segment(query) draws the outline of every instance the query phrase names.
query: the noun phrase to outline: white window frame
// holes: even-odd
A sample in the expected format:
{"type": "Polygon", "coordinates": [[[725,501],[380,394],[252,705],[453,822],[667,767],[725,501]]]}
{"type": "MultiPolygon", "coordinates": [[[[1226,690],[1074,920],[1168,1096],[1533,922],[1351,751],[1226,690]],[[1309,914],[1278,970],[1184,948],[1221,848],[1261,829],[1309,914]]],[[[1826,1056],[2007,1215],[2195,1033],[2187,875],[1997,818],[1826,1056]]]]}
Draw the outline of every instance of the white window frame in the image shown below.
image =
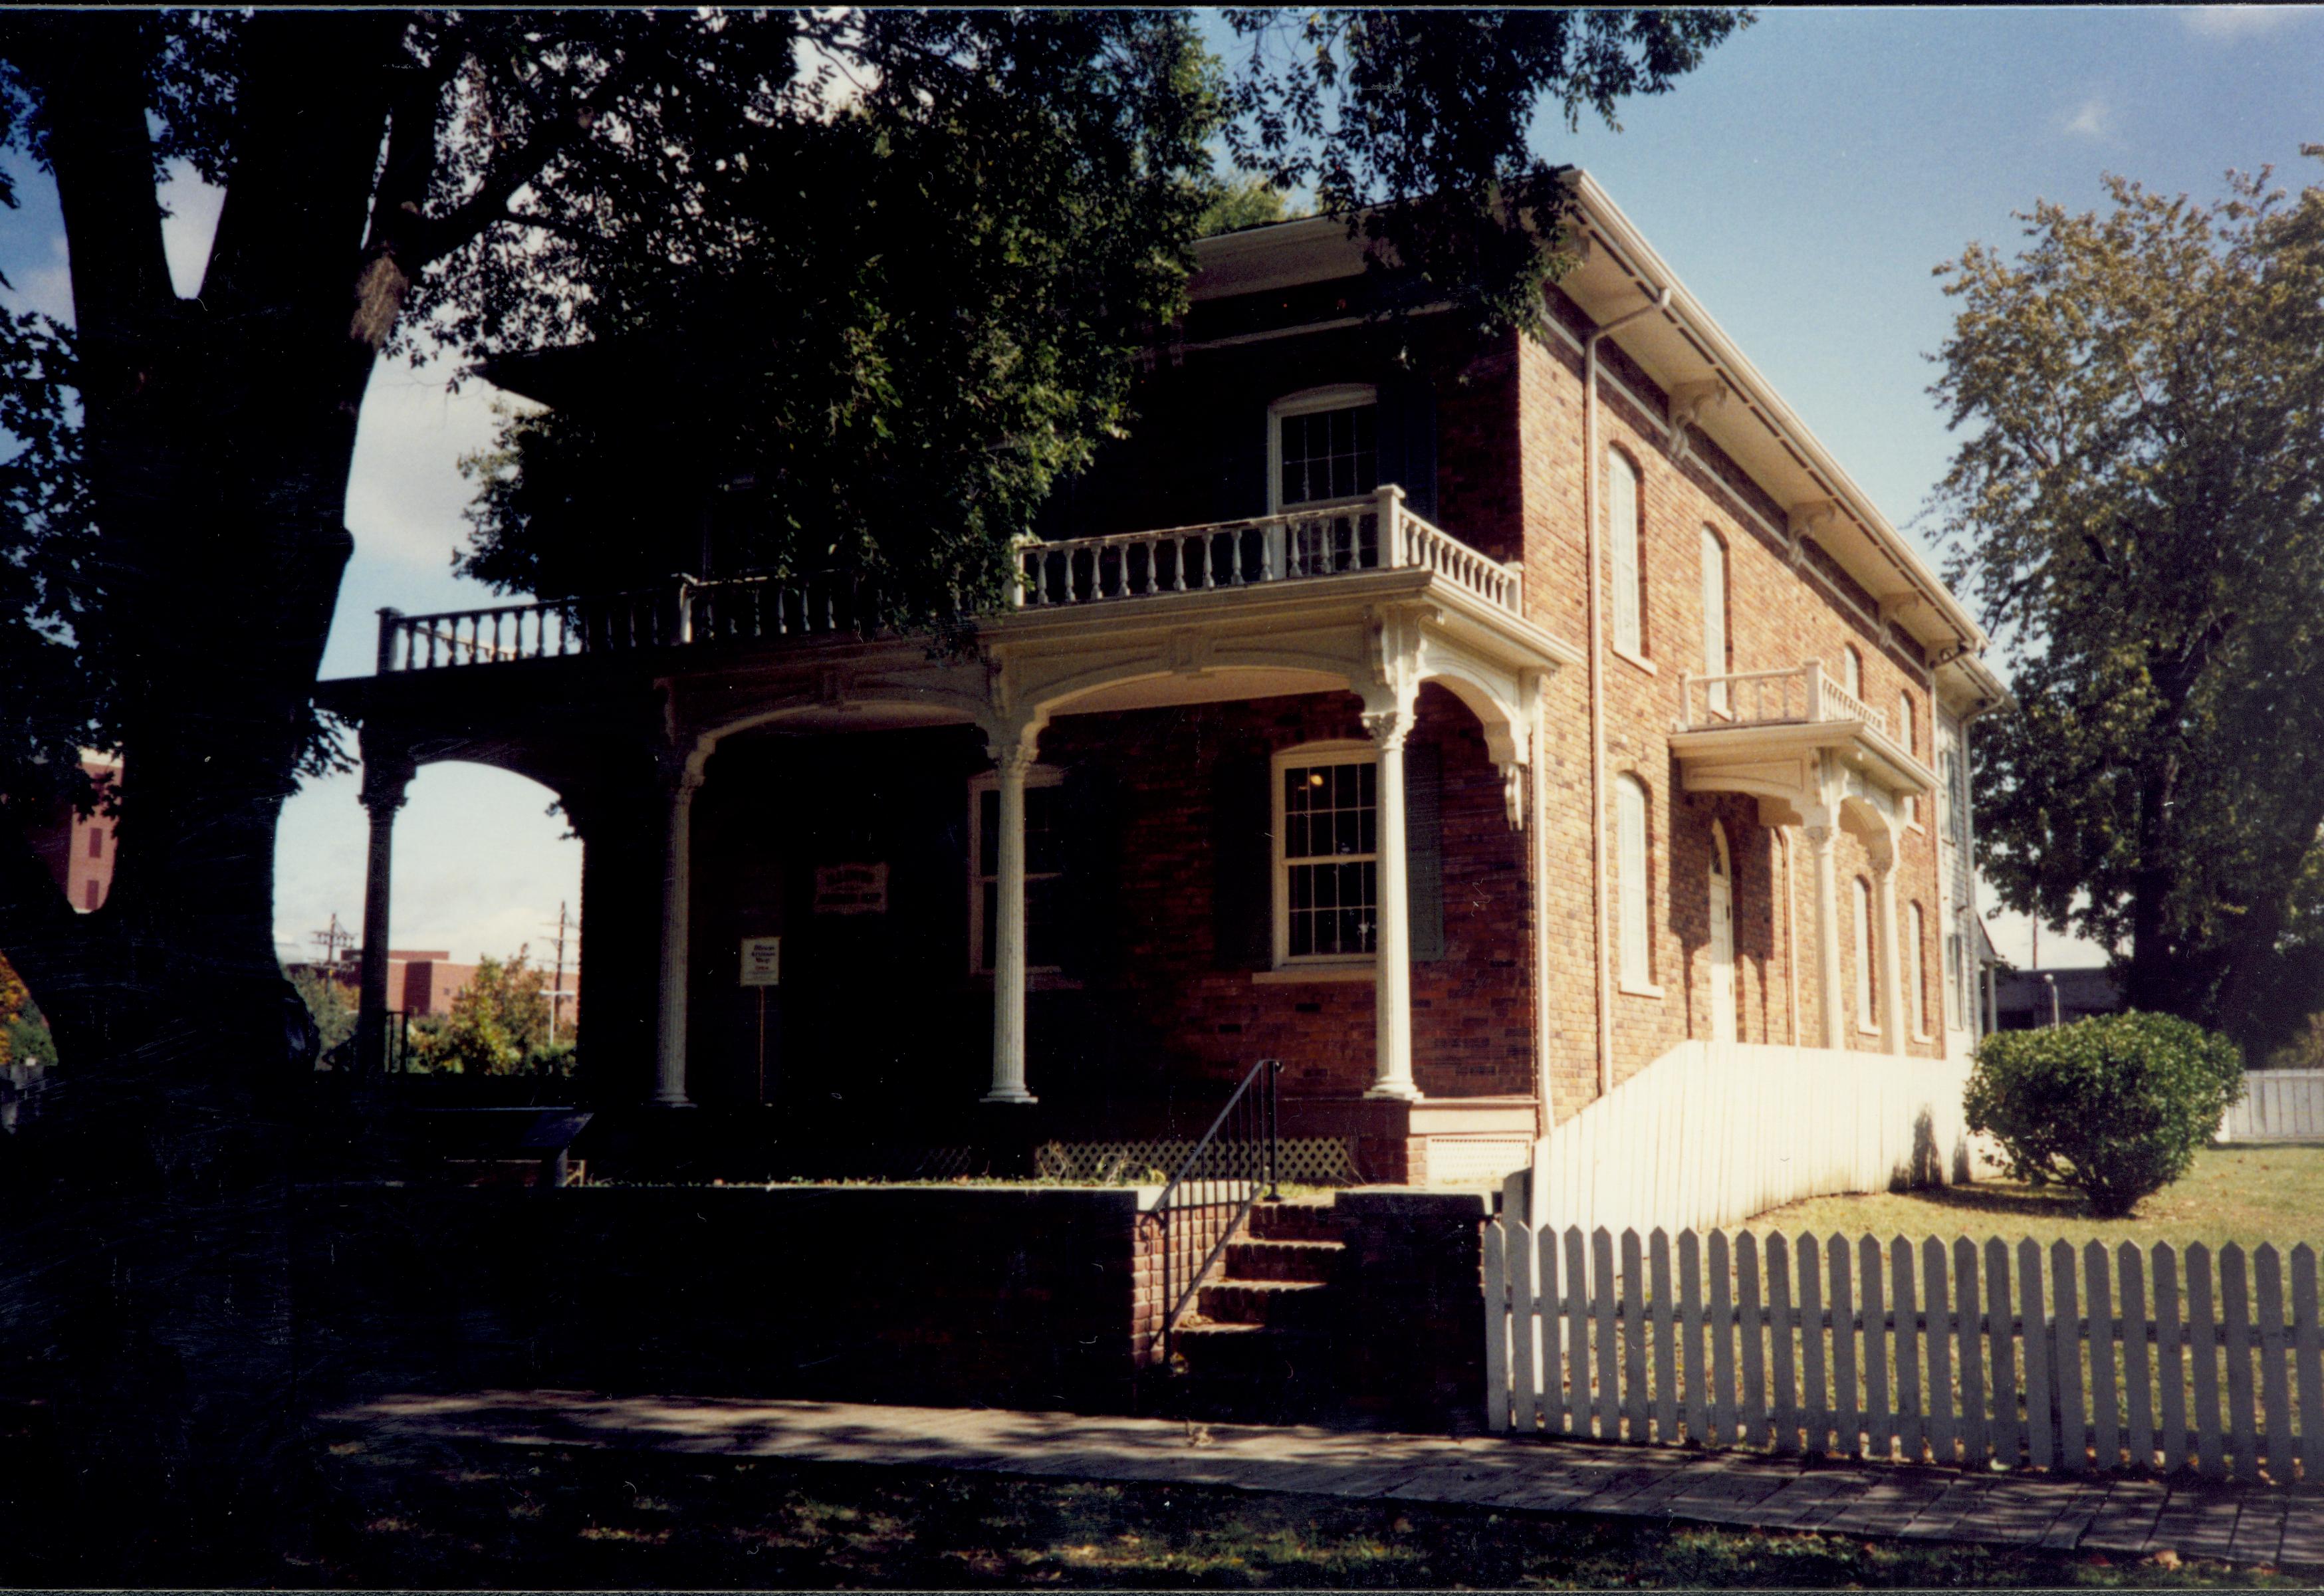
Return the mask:
{"type": "MultiPolygon", "coordinates": [[[[1376,968],[1378,953],[1289,954],[1290,906],[1288,883],[1291,863],[1285,851],[1287,830],[1283,775],[1287,769],[1352,765],[1378,765],[1378,749],[1369,741],[1325,739],[1277,751],[1270,759],[1272,943],[1275,969],[1376,968]]],[[[1377,873],[1379,836],[1376,791],[1376,852],[1370,856],[1377,873]]],[[[1363,856],[1351,856],[1349,863],[1363,863],[1363,856]]]]}
{"type": "Polygon", "coordinates": [[[1653,945],[1650,798],[1644,782],[1627,772],[1616,778],[1616,909],[1618,986],[1625,994],[1660,999],[1665,989],[1653,982],[1653,945]]]}
{"type": "MultiPolygon", "coordinates": [[[[1283,454],[1281,422],[1285,418],[1333,411],[1378,406],[1378,391],[1372,384],[1347,383],[1308,389],[1277,399],[1268,408],[1268,513],[1277,514],[1292,509],[1307,510],[1370,501],[1371,493],[1334,499],[1299,501],[1287,506],[1281,498],[1283,454]]],[[[1375,413],[1375,449],[1378,446],[1378,417],[1375,413]]],[[[1375,479],[1380,476],[1375,460],[1375,479]]]]}
{"type": "Polygon", "coordinates": [[[1877,954],[1876,935],[1872,921],[1873,892],[1863,876],[1851,877],[1852,900],[1854,911],[1855,998],[1858,1030],[1862,1034],[1879,1035],[1873,961],[1877,954]]]}
{"type": "Polygon", "coordinates": [[[1916,899],[1909,902],[1907,918],[1910,939],[1909,991],[1912,1005],[1912,1029],[1914,1039],[1923,1042],[1931,1040],[1926,1008],[1927,978],[1925,943],[1925,918],[1922,904],[1916,899]]]}
{"type": "Polygon", "coordinates": [[[1609,446],[1603,467],[1608,531],[1609,567],[1606,578],[1610,589],[1612,621],[1609,632],[1614,652],[1636,663],[1646,665],[1643,581],[1643,475],[1636,462],[1621,450],[1609,446]],[[1629,484],[1630,512],[1626,525],[1618,518],[1615,488],[1618,462],[1629,484]]]}
{"type": "Polygon", "coordinates": [[[1860,651],[1852,645],[1843,644],[1840,661],[1841,687],[1860,703],[1865,702],[1863,682],[1863,659],[1860,651]]]}
{"type": "MultiPolygon", "coordinates": [[[[982,795],[999,790],[999,772],[986,771],[971,777],[968,787],[968,967],[971,976],[990,978],[994,973],[982,961],[984,923],[983,888],[998,877],[982,874],[982,795]]],[[[1065,777],[1063,767],[1035,764],[1028,768],[1024,782],[1028,790],[1062,787],[1065,777]]],[[[1035,881],[1056,879],[1067,873],[1064,870],[1038,872],[1028,869],[1025,878],[1028,887],[1035,881]]],[[[1056,974],[1063,970],[1060,964],[1028,964],[1028,974],[1056,974]]]]}
{"type": "MultiPolygon", "coordinates": [[[[1711,677],[1724,677],[1729,670],[1729,549],[1725,540],[1707,523],[1701,528],[1702,584],[1704,618],[1703,628],[1704,673],[1711,677]]],[[[1731,718],[1729,690],[1726,682],[1719,680],[1706,689],[1706,704],[1711,714],[1731,718]]]]}

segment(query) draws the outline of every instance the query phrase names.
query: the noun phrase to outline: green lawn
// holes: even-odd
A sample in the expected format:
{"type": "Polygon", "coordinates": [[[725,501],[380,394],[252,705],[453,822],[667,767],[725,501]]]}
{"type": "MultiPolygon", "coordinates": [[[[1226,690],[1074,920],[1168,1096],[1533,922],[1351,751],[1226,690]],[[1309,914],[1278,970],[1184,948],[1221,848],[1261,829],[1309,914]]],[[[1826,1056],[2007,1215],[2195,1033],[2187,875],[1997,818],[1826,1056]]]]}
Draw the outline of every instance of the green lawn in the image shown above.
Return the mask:
{"type": "Polygon", "coordinates": [[[284,1570],[284,1578],[323,1586],[953,1588],[1049,1586],[1201,1588],[1292,1587],[2082,1586],[2295,1583],[2265,1572],[2199,1564],[1865,1540],[1861,1537],[1676,1527],[1652,1520],[1600,1519],[1170,1486],[1044,1481],[946,1472],[490,1444],[347,1441],[332,1447],[324,1536],[317,1561],[284,1570]]]}
{"type": "Polygon", "coordinates": [[[1925,1236],[2051,1240],[2188,1243],[2191,1242],[2324,1246],[2324,1146],[2237,1146],[2202,1151],[2187,1176],[2147,1199],[2129,1220],[2097,1222],[2088,1217],[2079,1195],[2054,1186],[2037,1188],[2002,1180],[1979,1181],[1966,1186],[1812,1199],[1785,1205],[1754,1217],[1748,1228],[1763,1233],[1925,1236]]]}

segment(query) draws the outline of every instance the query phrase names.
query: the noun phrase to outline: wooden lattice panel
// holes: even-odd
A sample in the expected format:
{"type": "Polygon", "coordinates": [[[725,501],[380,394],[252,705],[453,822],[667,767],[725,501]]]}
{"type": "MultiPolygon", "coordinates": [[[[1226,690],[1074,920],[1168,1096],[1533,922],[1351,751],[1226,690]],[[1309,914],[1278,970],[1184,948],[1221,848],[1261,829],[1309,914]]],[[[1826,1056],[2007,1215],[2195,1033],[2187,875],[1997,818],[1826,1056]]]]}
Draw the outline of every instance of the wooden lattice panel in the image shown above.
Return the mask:
{"type": "MultiPolygon", "coordinates": [[[[1138,1139],[1117,1141],[1047,1142],[1036,1150],[1036,1171],[1045,1178],[1100,1184],[1159,1184],[1170,1178],[1192,1150],[1192,1143],[1182,1139],[1138,1139]]],[[[1279,1180],[1296,1185],[1350,1185],[1360,1180],[1350,1139],[1343,1137],[1288,1138],[1277,1143],[1279,1180]]],[[[1219,1155],[1216,1171],[1198,1169],[1195,1174],[1232,1175],[1241,1173],[1227,1149],[1215,1149],[1219,1155]]]]}

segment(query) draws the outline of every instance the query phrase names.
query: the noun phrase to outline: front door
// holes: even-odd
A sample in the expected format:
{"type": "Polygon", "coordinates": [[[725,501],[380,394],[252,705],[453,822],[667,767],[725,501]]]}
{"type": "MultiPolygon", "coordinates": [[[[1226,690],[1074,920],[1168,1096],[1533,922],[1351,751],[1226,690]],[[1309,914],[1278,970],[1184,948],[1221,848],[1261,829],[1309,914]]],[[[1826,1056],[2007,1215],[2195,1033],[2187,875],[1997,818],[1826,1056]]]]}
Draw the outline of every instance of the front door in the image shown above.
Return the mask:
{"type": "Polygon", "coordinates": [[[1728,853],[1723,834],[1717,838],[1710,881],[1710,971],[1709,995],[1711,1017],[1711,1039],[1719,1043],[1737,1041],[1737,1012],[1734,959],[1733,898],[1728,853]]]}

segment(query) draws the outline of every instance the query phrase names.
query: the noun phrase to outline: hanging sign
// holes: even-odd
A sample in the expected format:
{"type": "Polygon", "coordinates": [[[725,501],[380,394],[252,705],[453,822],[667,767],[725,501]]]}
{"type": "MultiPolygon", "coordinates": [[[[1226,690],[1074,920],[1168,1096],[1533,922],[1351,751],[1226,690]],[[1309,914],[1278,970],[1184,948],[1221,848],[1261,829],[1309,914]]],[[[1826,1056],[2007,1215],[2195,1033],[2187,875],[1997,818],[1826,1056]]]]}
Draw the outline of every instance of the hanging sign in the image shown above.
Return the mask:
{"type": "Polygon", "coordinates": [[[779,986],[781,936],[743,937],[741,942],[740,984],[744,987],[779,986]]]}
{"type": "Polygon", "coordinates": [[[816,870],[813,911],[818,915],[885,914],[888,910],[889,864],[885,862],[874,863],[852,863],[820,866],[816,870]]]}

